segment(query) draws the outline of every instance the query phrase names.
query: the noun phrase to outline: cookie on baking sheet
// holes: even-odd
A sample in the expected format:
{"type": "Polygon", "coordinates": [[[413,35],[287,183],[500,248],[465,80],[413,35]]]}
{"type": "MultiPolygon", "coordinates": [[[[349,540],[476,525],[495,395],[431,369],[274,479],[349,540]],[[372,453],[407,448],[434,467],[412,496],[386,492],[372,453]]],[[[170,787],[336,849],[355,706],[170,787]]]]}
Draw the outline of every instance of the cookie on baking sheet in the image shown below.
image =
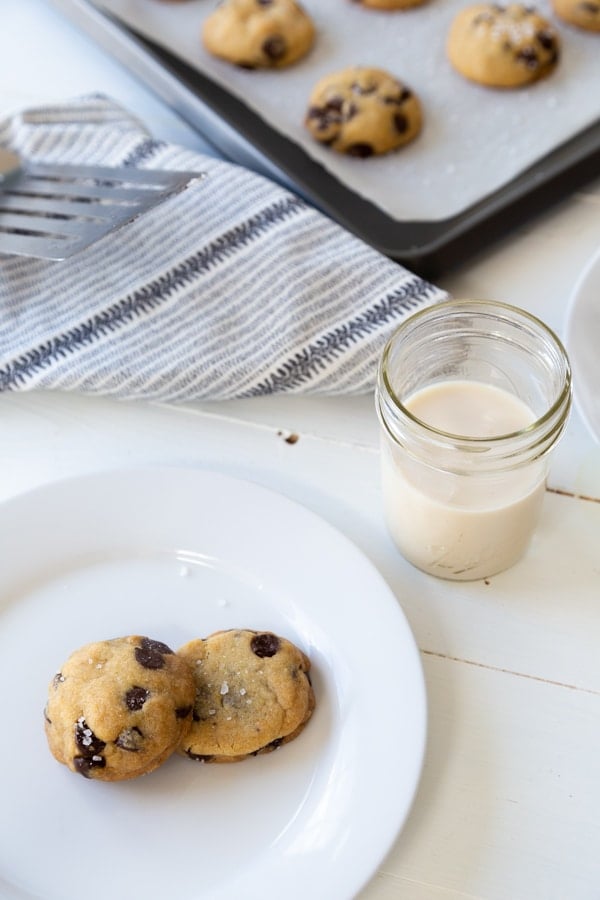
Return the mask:
{"type": "Polygon", "coordinates": [[[424,4],[428,0],[354,0],[357,4],[371,9],[387,11],[401,10],[410,8],[424,4]]]}
{"type": "Polygon", "coordinates": [[[463,9],[454,19],[447,39],[447,51],[450,62],[461,75],[480,84],[492,87],[515,88],[531,83],[550,74],[558,63],[560,52],[560,42],[556,30],[541,14],[531,7],[516,3],[503,6],[493,3],[480,3],[463,9]]]}
{"type": "Polygon", "coordinates": [[[555,13],[566,22],[583,29],[596,32],[600,32],[600,0],[552,0],[552,5],[555,13]]]}
{"type": "Polygon", "coordinates": [[[206,49],[213,55],[245,68],[276,68],[290,65],[308,53],[314,42],[315,29],[311,18],[295,0],[224,0],[205,20],[202,31],[202,40],[206,49]]]}
{"type": "Polygon", "coordinates": [[[331,147],[335,151],[357,157],[365,157],[387,153],[400,147],[417,137],[422,125],[422,112],[419,100],[410,88],[384,70],[366,67],[350,67],[324,77],[315,86],[310,96],[304,124],[316,140],[331,147]]]}
{"type": "Polygon", "coordinates": [[[45,715],[45,728],[50,750],[57,760],[85,777],[105,781],[116,781],[133,778],[152,771],[174,751],[183,735],[189,729],[196,688],[193,675],[184,659],[180,658],[164,643],[141,636],[129,636],[88,644],[73,653],[50,683],[45,715]]]}
{"type": "Polygon", "coordinates": [[[193,670],[196,682],[196,694],[191,728],[180,743],[180,752],[192,759],[204,762],[236,762],[249,756],[270,751],[291,740],[300,733],[311,716],[315,703],[314,695],[309,676],[310,661],[293,643],[272,633],[242,629],[217,632],[204,639],[194,639],[177,651],[193,670]]]}

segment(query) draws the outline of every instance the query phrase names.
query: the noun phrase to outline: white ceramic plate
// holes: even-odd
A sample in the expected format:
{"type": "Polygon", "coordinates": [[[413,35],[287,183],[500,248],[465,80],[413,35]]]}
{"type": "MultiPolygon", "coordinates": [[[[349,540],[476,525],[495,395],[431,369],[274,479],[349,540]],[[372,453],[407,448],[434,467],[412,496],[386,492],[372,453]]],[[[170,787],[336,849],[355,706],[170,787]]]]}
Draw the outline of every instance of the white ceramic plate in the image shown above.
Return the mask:
{"type": "Polygon", "coordinates": [[[376,570],[348,540],[308,510],[261,487],[210,472],[169,468],[106,473],[56,483],[10,500],[0,507],[0,728],[0,897],[54,900],[101,900],[133,897],[148,900],[258,900],[268,896],[299,900],[308,897],[348,900],[368,881],[392,844],[409,811],[422,766],[426,725],[425,689],[418,651],[398,602],[376,570]],[[129,633],[145,633],[176,648],[191,638],[229,627],[268,628],[292,639],[311,656],[317,709],[301,736],[276,752],[231,765],[203,765],[175,756],[148,777],[110,785],[81,778],[53,760],[46,745],[41,718],[49,680],[72,650],[88,642],[129,633]]]}
{"type": "Polygon", "coordinates": [[[565,331],[565,345],[572,364],[574,401],[583,420],[595,439],[600,443],[600,249],[588,263],[575,285],[568,304],[565,331]]]}

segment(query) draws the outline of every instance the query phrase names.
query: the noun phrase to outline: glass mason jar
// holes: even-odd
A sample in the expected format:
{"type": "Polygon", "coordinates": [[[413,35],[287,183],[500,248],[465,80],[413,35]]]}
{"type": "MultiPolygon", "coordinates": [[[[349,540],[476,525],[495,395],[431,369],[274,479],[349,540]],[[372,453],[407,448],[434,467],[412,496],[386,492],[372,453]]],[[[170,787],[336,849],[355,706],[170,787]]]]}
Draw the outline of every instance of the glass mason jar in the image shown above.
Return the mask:
{"type": "Polygon", "coordinates": [[[384,514],[391,536],[404,557],[420,569],[438,577],[457,580],[473,580],[492,575],[513,565],[524,554],[537,523],[543,499],[550,453],[564,431],[571,404],[571,371],[565,349],[554,333],[537,318],[516,307],[493,301],[449,300],[412,315],[393,334],[381,355],[376,392],[376,405],[381,427],[381,459],[384,514]]]}

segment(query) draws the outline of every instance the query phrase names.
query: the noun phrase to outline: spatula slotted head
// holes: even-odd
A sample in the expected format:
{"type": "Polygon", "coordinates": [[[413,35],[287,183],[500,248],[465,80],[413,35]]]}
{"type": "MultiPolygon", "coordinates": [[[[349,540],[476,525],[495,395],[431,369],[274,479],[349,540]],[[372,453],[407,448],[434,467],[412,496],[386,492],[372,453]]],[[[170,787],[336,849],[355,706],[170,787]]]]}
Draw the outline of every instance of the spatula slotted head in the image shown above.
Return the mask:
{"type": "Polygon", "coordinates": [[[187,187],[190,182],[204,177],[202,173],[144,170],[126,167],[121,168],[29,164],[0,185],[0,253],[54,260],[66,259],[187,187]]]}

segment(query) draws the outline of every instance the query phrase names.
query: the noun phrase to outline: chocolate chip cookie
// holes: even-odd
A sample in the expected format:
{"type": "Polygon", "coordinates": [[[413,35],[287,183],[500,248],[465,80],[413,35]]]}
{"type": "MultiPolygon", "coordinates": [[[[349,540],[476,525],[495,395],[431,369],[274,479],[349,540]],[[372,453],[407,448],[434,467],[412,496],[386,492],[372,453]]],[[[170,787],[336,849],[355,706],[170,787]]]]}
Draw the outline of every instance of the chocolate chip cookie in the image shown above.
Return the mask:
{"type": "Polygon", "coordinates": [[[211,54],[247,69],[285,67],[302,58],[312,47],[315,36],[315,29],[311,18],[295,0],[224,0],[205,21],[202,30],[202,40],[205,47],[211,54]]]}
{"type": "Polygon", "coordinates": [[[177,651],[194,672],[196,691],[191,728],[180,742],[180,753],[194,760],[205,762],[236,762],[249,756],[271,751],[295,738],[302,730],[312,714],[315,700],[309,677],[310,661],[293,643],[270,632],[258,632],[244,629],[217,632],[204,639],[194,639],[177,651]]]}
{"type": "Polygon", "coordinates": [[[304,124],[315,139],[340,153],[363,158],[392,151],[414,139],[422,128],[422,116],[421,105],[417,97],[409,87],[385,71],[376,68],[360,67],[350,67],[322,78],[315,86],[310,96],[304,124]]]}
{"type": "Polygon", "coordinates": [[[600,32],[600,0],[552,0],[554,12],[562,19],[568,23],[589,31],[600,32]]]}
{"type": "Polygon", "coordinates": [[[45,729],[50,750],[56,759],[84,777],[105,781],[119,781],[148,773],[161,764],[175,749],[189,728],[196,689],[193,675],[186,662],[163,643],[143,636],[128,636],[89,644],[73,653],[50,682],[45,717],[45,729]]]}
{"type": "Polygon", "coordinates": [[[560,41],[557,33],[551,24],[533,8],[516,3],[503,6],[493,3],[482,3],[463,9],[454,19],[448,35],[447,51],[450,62],[461,75],[480,84],[491,87],[514,88],[534,82],[550,74],[556,67],[560,54],[560,41]]]}

